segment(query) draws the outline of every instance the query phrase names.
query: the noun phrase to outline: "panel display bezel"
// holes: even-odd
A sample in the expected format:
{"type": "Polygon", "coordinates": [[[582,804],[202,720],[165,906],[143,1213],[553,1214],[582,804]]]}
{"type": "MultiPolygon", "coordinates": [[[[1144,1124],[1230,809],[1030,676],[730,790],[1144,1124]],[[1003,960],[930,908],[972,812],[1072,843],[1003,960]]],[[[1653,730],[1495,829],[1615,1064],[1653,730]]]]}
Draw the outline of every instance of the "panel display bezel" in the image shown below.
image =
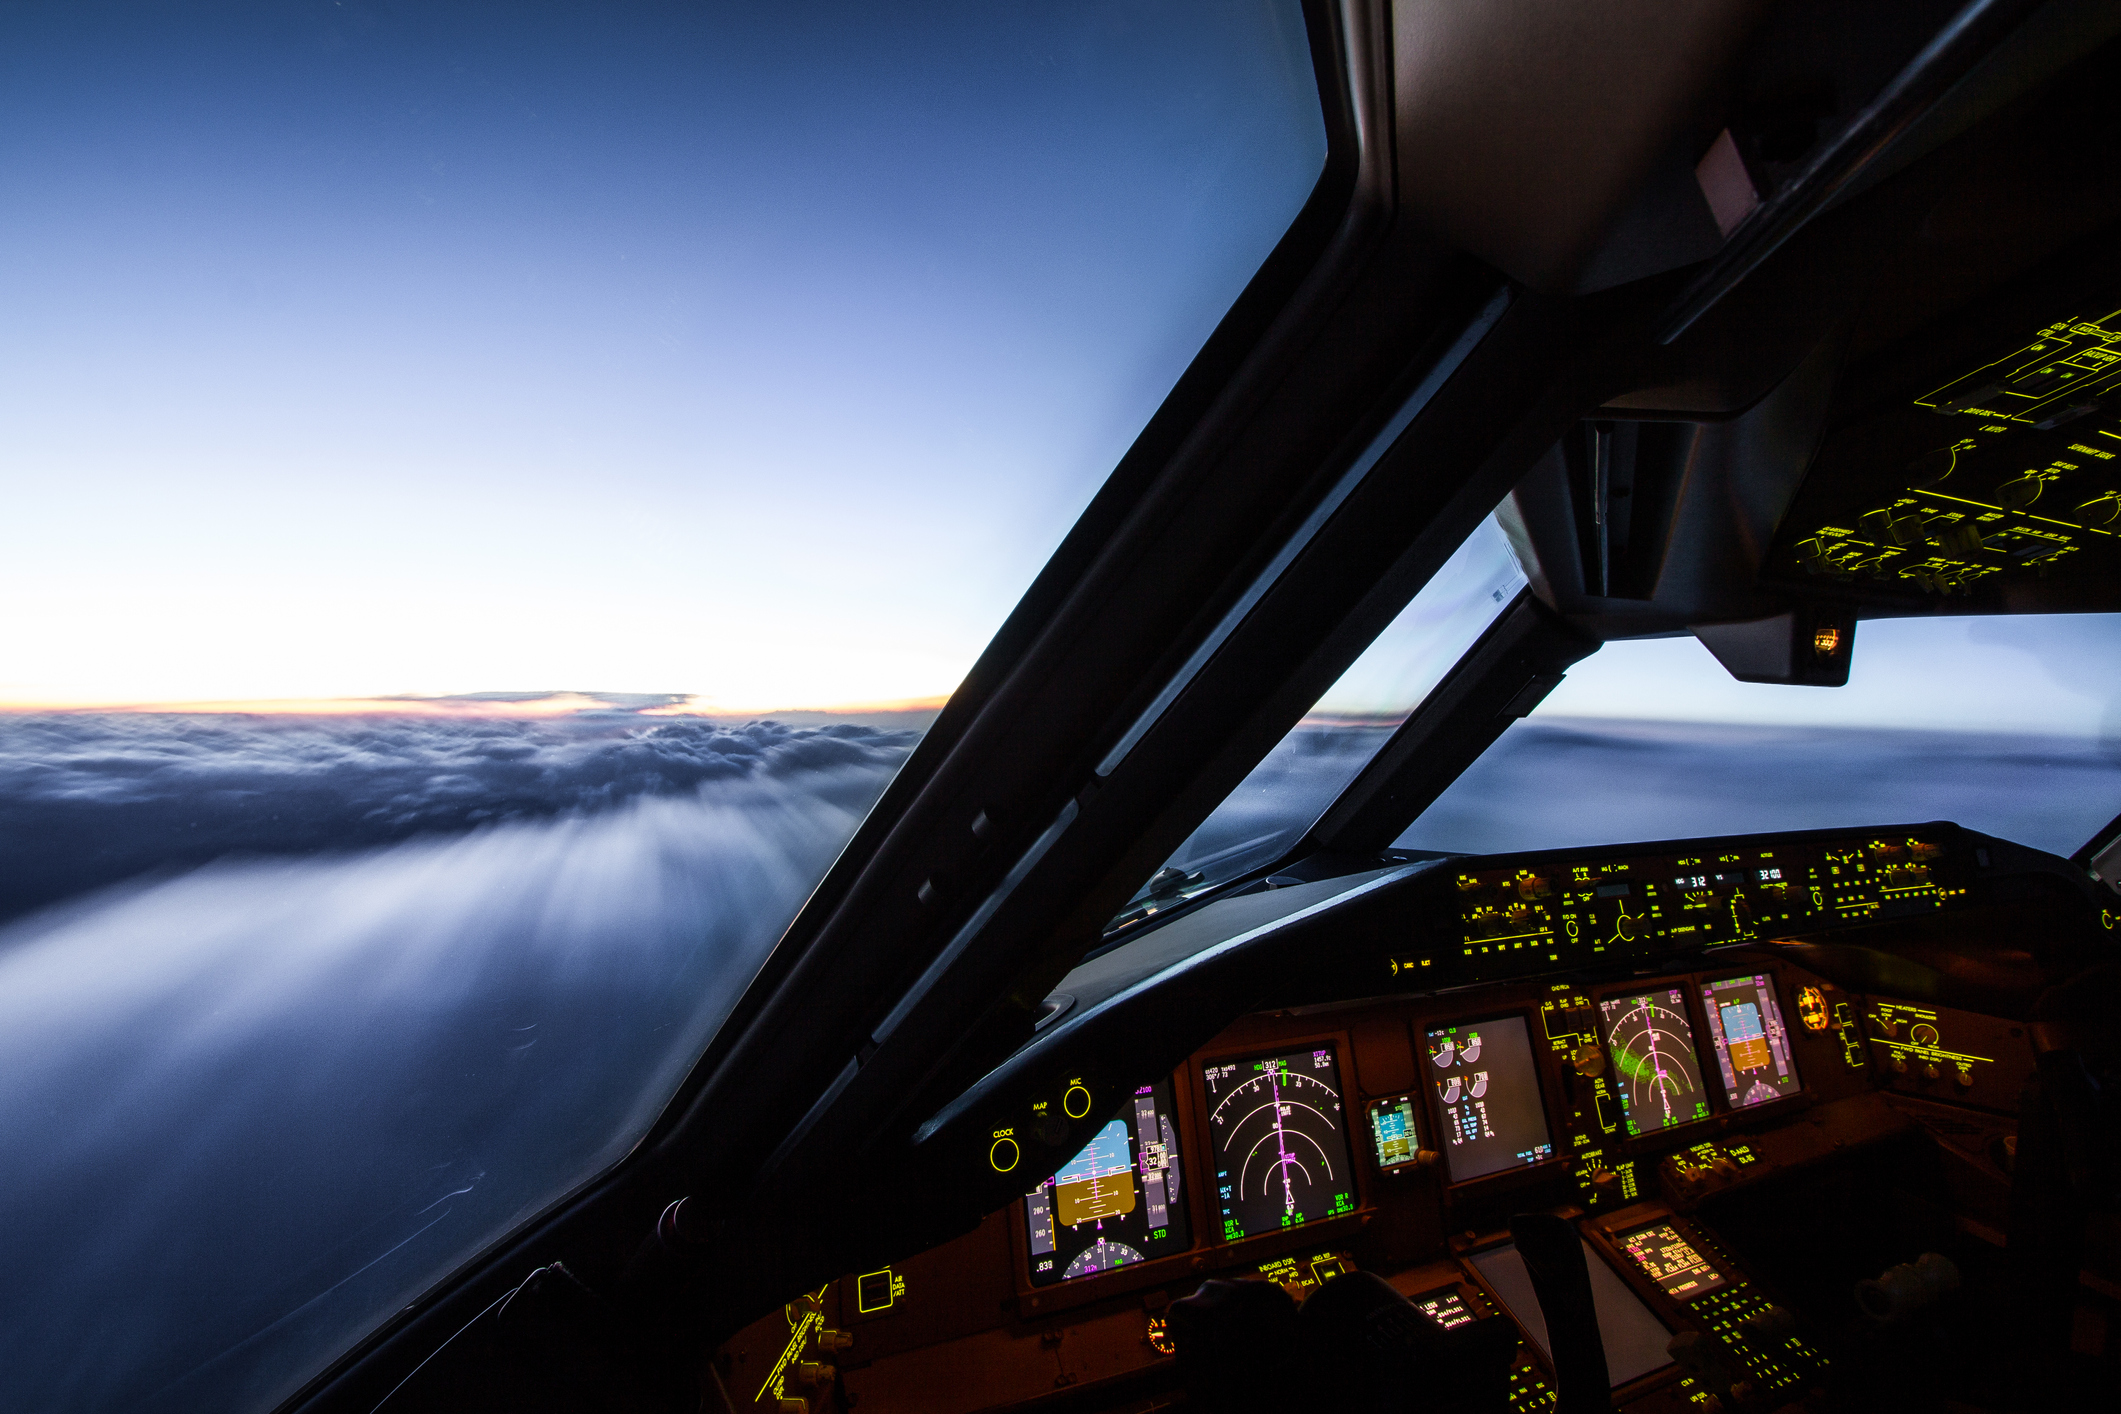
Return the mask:
{"type": "Polygon", "coordinates": [[[1460,1015],[1416,1015],[1410,1018],[1415,1064],[1421,1076],[1427,1116],[1449,1189],[1459,1193],[1479,1185],[1506,1187],[1531,1175],[1543,1175],[1568,1162],[1565,1146],[1555,1137],[1567,1131],[1555,1112],[1553,1091],[1540,1048],[1535,1042],[1537,1014],[1527,1008],[1511,1008],[1460,1015]],[[1548,1156],[1473,1175],[1461,1176],[1454,1164],[1449,1139],[1449,1118],[1433,1076],[1433,1062],[1428,1049],[1430,1032],[1436,1029],[1473,1026],[1513,1019],[1522,1025],[1539,1107],[1547,1132],[1548,1156]]]}
{"type": "Polygon", "coordinates": [[[1615,1105],[1620,1110],[1618,1126],[1609,1137],[1634,1152],[1661,1146],[1671,1136],[1684,1134],[1715,1121],[1728,1111],[1721,1104],[1721,1081],[1713,1083],[1703,1071],[1700,1040],[1706,1030],[1697,1004],[1698,974],[1690,972],[1645,976],[1588,989],[1598,1024],[1597,1043],[1605,1059],[1605,1079],[1615,1105]],[[1613,1044],[1606,1003],[1619,998],[1635,998],[1677,991],[1690,1036],[1693,1061],[1702,1096],[1703,1114],[1630,1134],[1631,1113],[1625,1102],[1619,1057],[1613,1044]]]}

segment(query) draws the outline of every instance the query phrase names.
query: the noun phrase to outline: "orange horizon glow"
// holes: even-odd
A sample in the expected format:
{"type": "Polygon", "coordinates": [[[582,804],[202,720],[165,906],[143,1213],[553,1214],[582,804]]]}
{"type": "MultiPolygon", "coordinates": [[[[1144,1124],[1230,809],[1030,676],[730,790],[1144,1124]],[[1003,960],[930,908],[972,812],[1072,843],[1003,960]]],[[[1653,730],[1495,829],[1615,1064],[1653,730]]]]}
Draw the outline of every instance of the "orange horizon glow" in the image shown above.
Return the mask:
{"type": "Polygon", "coordinates": [[[616,711],[644,717],[758,717],[799,713],[844,716],[939,711],[948,697],[936,697],[812,706],[780,705],[760,707],[721,703],[695,696],[664,705],[627,709],[623,698],[650,694],[602,696],[575,692],[559,692],[513,700],[462,697],[375,697],[244,699],[154,702],[0,701],[0,715],[73,714],[339,716],[404,716],[443,719],[537,719],[616,711]]]}

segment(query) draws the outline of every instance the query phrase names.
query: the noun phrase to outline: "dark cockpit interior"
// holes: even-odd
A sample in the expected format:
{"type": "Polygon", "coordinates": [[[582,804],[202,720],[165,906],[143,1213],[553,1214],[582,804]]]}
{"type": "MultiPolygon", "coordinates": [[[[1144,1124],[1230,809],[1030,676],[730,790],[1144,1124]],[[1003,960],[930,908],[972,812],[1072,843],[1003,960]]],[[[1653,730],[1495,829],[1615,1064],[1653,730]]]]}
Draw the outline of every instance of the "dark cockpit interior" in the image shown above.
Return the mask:
{"type": "MultiPolygon", "coordinates": [[[[2121,819],[2065,857],[1947,820],[1850,816],[1840,828],[1488,853],[1403,845],[1407,827],[1606,642],[1692,636],[1738,681],[1792,694],[1840,692],[1882,620],[2121,612],[2121,10],[2084,0],[1933,3],[1310,0],[1302,7],[1329,149],[1305,209],[1038,578],[631,1157],[397,1315],[286,1406],[311,1410],[1067,1411],[1275,1409],[1988,1411],[2109,1407],[2121,1394],[2121,819]],[[1525,582],[1294,841],[1239,869],[1166,864],[1491,514],[1525,582]]],[[[1600,799],[1556,803],[1595,825],[1600,799]]]]}

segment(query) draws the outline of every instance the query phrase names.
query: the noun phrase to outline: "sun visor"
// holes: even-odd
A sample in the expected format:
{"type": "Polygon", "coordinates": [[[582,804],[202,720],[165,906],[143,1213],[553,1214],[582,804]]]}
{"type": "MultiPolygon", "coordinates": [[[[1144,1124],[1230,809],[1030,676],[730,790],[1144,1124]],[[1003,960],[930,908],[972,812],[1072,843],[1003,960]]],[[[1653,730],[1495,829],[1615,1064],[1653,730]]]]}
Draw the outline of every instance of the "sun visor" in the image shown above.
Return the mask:
{"type": "Polygon", "coordinates": [[[1834,687],[1847,683],[1856,621],[1851,610],[1833,606],[1806,606],[1766,618],[1730,623],[1694,625],[1689,629],[1736,679],[1743,682],[1834,687]]]}

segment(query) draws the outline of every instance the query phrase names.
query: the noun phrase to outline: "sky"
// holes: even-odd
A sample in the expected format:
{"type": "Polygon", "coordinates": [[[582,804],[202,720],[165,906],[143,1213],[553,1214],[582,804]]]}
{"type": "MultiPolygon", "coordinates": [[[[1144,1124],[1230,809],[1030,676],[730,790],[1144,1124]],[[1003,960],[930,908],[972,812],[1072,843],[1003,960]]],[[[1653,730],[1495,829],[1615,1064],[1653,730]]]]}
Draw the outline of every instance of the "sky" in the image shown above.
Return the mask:
{"type": "Polygon", "coordinates": [[[9,528],[0,566],[0,705],[51,706],[564,690],[669,694],[729,712],[932,700],[948,694],[1302,205],[1325,147],[1297,6],[1263,0],[998,4],[385,4],[340,0],[173,6],[26,2],[0,9],[0,439],[9,528]]]}
{"type": "Polygon", "coordinates": [[[2121,748],[2121,613],[1867,620],[1858,624],[1847,685],[1833,688],[1738,683],[1692,636],[1610,643],[1576,666],[1536,712],[1539,717],[1603,717],[1817,727],[1866,727],[2030,734],[2098,740],[2121,748]]]}

